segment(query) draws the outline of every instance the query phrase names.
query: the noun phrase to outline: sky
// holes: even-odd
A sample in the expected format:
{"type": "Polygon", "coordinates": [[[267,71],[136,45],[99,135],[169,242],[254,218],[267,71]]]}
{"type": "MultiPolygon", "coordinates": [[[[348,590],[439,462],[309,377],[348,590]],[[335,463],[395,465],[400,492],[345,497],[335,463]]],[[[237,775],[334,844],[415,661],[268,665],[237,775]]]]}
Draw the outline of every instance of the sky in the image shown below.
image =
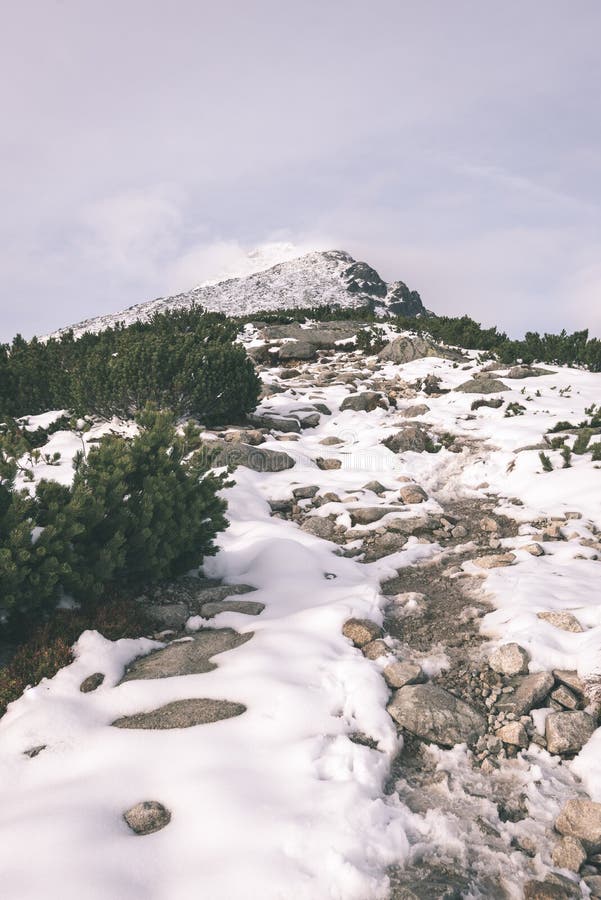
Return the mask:
{"type": "Polygon", "coordinates": [[[373,265],[386,280],[403,279],[435,313],[470,316],[487,325],[496,324],[517,336],[527,330],[588,329],[601,337],[601,4],[596,0],[410,0],[219,0],[106,0],[94,4],[76,0],[3,0],[0,42],[0,341],[20,332],[28,337],[246,268],[248,251],[291,242],[300,250],[340,248],[373,265]]]}

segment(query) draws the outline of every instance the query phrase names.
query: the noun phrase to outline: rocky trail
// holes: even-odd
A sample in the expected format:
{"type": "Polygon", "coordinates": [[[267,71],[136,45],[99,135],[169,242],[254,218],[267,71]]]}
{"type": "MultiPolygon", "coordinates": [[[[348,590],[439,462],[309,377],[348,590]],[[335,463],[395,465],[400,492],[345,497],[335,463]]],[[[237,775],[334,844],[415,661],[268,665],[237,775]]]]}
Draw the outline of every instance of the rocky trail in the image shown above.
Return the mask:
{"type": "MultiPolygon", "coordinates": [[[[246,335],[264,378],[264,398],[251,423],[205,434],[206,446],[219,449],[215,464],[237,466],[228,496],[231,525],[201,578],[190,576],[139,598],[156,621],[156,633],[138,642],[107,642],[89,632],[80,641],[76,662],[17,702],[2,721],[7,765],[21,784],[51,786],[42,796],[42,819],[56,812],[54,793],[62,784],[52,760],[67,752],[82,786],[77,820],[85,819],[104,784],[103,823],[123,821],[109,869],[129,885],[121,897],[190,898],[193,883],[181,870],[201,853],[203,895],[218,898],[403,898],[558,898],[601,897],[601,788],[591,765],[599,739],[598,664],[601,645],[598,604],[599,525],[572,470],[543,494],[536,444],[573,398],[561,388],[569,374],[527,370],[491,377],[481,362],[401,337],[378,356],[311,344],[309,331],[298,359],[289,348],[278,366],[256,333],[246,335]],[[510,404],[538,391],[542,403],[536,415],[513,418],[510,404]],[[142,842],[119,849],[125,833],[151,837],[163,854],[161,865],[142,842]],[[225,836],[235,867],[208,866],[222,854],[225,836]],[[98,757],[91,733],[106,756],[92,779],[98,757]],[[93,731],[74,724],[74,709],[93,731]],[[40,774],[14,762],[16,753],[40,774]],[[174,855],[178,879],[166,858],[174,855]]],[[[65,839],[74,825],[61,812],[56,826],[65,839]]],[[[597,386],[583,377],[579,409],[597,386]]],[[[586,460],[578,461],[588,485],[596,474],[586,460]]],[[[32,876],[21,896],[32,897],[41,882],[32,876]]],[[[87,896],[106,898],[105,882],[87,896]]]]}

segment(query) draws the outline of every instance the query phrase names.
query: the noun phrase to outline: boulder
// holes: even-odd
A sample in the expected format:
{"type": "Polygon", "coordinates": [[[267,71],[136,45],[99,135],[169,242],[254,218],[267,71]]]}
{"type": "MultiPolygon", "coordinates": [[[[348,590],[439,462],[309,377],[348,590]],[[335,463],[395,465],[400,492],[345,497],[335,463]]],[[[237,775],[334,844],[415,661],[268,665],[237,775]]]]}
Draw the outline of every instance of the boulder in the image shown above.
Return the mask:
{"type": "Polygon", "coordinates": [[[548,881],[530,880],[524,886],[524,900],[576,900],[582,896],[580,889],[574,884],[570,887],[564,884],[548,881]]]}
{"type": "Polygon", "coordinates": [[[334,458],[328,458],[318,457],[314,460],[317,466],[320,470],[336,470],[342,468],[342,460],[334,458]]]}
{"type": "Polygon", "coordinates": [[[542,620],[547,622],[555,627],[567,632],[576,633],[582,633],[584,630],[575,616],[570,612],[565,609],[560,611],[545,611],[537,613],[537,617],[542,620]]]}
{"type": "Polygon", "coordinates": [[[337,436],[327,436],[319,441],[320,444],[326,446],[331,446],[343,444],[345,442],[337,436]]]}
{"type": "Polygon", "coordinates": [[[192,637],[172,642],[166,647],[134,660],[124,675],[122,681],[153,679],[209,672],[216,668],[216,664],[210,661],[213,656],[240,646],[252,638],[252,633],[241,634],[230,628],[220,629],[207,628],[198,632],[192,637]]]}
{"type": "Polygon", "coordinates": [[[503,645],[497,648],[490,656],[488,662],[490,667],[496,672],[503,675],[511,676],[525,674],[528,672],[528,666],[530,657],[526,650],[517,644],[512,642],[503,645]]]}
{"type": "Polygon", "coordinates": [[[384,668],[383,675],[386,682],[390,688],[397,689],[401,688],[407,685],[423,682],[425,679],[422,669],[418,664],[407,661],[395,661],[384,668]]]}
{"type": "Polygon", "coordinates": [[[520,680],[515,691],[511,694],[505,694],[499,704],[500,709],[507,712],[513,713],[517,716],[527,715],[533,708],[541,706],[547,696],[554,686],[554,677],[547,672],[529,674],[520,680]]]}
{"type": "Polygon", "coordinates": [[[382,639],[377,639],[364,644],[361,649],[365,657],[371,660],[375,660],[383,656],[385,656],[389,653],[389,649],[382,639]]]}
{"type": "Polygon", "coordinates": [[[526,365],[517,365],[519,366],[512,367],[503,377],[511,379],[520,379],[530,377],[538,377],[549,374],[555,374],[550,370],[533,367],[526,365]]]}
{"type": "Polygon", "coordinates": [[[403,364],[417,359],[431,357],[460,359],[460,354],[441,347],[422,337],[414,337],[400,336],[388,343],[378,354],[379,359],[397,364],[403,364]]]}
{"type": "Polygon", "coordinates": [[[144,801],[137,804],[125,812],[123,816],[127,824],[134,833],[138,835],[146,835],[160,830],[166,826],[171,821],[171,814],[167,808],[162,804],[156,801],[144,801]]]}
{"type": "Polygon", "coordinates": [[[422,503],[428,499],[428,495],[418,484],[408,483],[400,488],[399,492],[399,496],[402,502],[409,505],[422,503]]]}
{"type": "Polygon", "coordinates": [[[580,697],[584,697],[586,688],[584,683],[576,671],[570,670],[553,670],[554,677],[562,684],[566,686],[580,697]]]}
{"type": "Polygon", "coordinates": [[[473,742],[486,731],[486,719],[475,709],[441,687],[429,683],[420,685],[407,685],[396,691],[392,700],[387,709],[394,720],[403,728],[418,737],[445,747],[451,747],[458,743],[473,742]]]}
{"type": "Polygon", "coordinates": [[[332,517],[310,516],[301,524],[301,530],[325,540],[333,541],[336,535],[336,520],[332,517]]]}
{"type": "Polygon", "coordinates": [[[228,601],[210,601],[204,604],[200,608],[200,615],[204,618],[211,618],[223,612],[234,612],[254,616],[258,615],[264,610],[265,606],[263,603],[256,601],[230,600],[228,601]]]}
{"type": "Polygon", "coordinates": [[[507,553],[493,554],[473,559],[473,563],[480,568],[485,569],[489,569],[511,565],[516,561],[516,556],[511,552],[505,552],[507,553]]]}
{"type": "Polygon", "coordinates": [[[257,472],[277,472],[292,468],[295,464],[295,460],[283,451],[275,451],[253,446],[242,442],[229,443],[220,439],[204,441],[203,448],[211,454],[211,466],[216,467],[229,466],[233,468],[240,465],[257,472]]]}
{"type": "Polygon", "coordinates": [[[105,679],[105,674],[98,672],[96,672],[84,679],[80,685],[80,691],[84,693],[92,692],[102,685],[105,679]]]}
{"type": "Polygon", "coordinates": [[[297,417],[280,416],[276,414],[264,413],[256,414],[248,414],[248,420],[260,427],[287,433],[290,432],[299,433],[301,430],[301,426],[297,417]]]}
{"type": "Polygon", "coordinates": [[[165,604],[153,604],[147,607],[147,611],[154,621],[163,628],[178,629],[182,628],[189,617],[188,606],[184,603],[167,603],[165,604]]]}
{"type": "Polygon", "coordinates": [[[587,855],[582,843],[579,839],[569,835],[566,835],[560,839],[554,848],[552,854],[552,860],[555,866],[572,871],[577,873],[584,862],[586,861],[587,855]]]}
{"type": "Polygon", "coordinates": [[[558,688],[553,691],[550,695],[552,700],[559,704],[564,708],[574,710],[578,708],[580,702],[577,696],[564,684],[560,684],[558,688]]]}
{"type": "Polygon", "coordinates": [[[367,525],[379,520],[389,513],[398,512],[398,508],[394,507],[373,506],[350,509],[350,515],[353,526],[358,525],[367,525]]]}
{"type": "Polygon", "coordinates": [[[405,425],[402,429],[382,440],[382,444],[394,453],[406,452],[410,451],[419,453],[427,450],[432,444],[432,440],[426,427],[418,423],[405,425]]]}
{"type": "Polygon", "coordinates": [[[500,380],[488,377],[480,377],[471,379],[461,384],[455,388],[456,391],[471,394],[485,394],[503,392],[511,389],[506,386],[500,380]]]}
{"type": "Polygon", "coordinates": [[[522,549],[527,552],[531,555],[535,557],[540,557],[545,555],[543,547],[538,543],[534,542],[529,544],[528,544],[521,548],[522,549]]]}
{"type": "Polygon", "coordinates": [[[351,618],[344,623],[342,630],[343,635],[350,640],[357,647],[361,647],[382,637],[382,630],[375,622],[365,619],[351,618]]]}
{"type": "Polygon", "coordinates": [[[528,736],[524,727],[519,721],[507,723],[495,732],[495,736],[504,743],[521,748],[527,748],[529,744],[528,736]]]}
{"type": "Polygon", "coordinates": [[[164,730],[185,728],[212,723],[240,715],[246,711],[246,707],[242,704],[223,700],[203,699],[187,699],[175,701],[150,711],[138,713],[120,718],[111,723],[113,727],[124,729],[137,729],[164,730]]]}
{"type": "Polygon", "coordinates": [[[430,411],[430,407],[425,404],[415,404],[405,408],[400,411],[400,416],[403,418],[413,418],[421,416],[425,414],[430,411]]]}
{"type": "Polygon", "coordinates": [[[341,403],[340,408],[341,412],[347,410],[371,412],[384,403],[382,396],[379,392],[368,391],[363,393],[352,394],[346,397],[341,403]]]}
{"type": "Polygon", "coordinates": [[[379,495],[385,493],[386,489],[379,481],[373,480],[363,485],[362,490],[367,490],[379,495]]]}
{"type": "Polygon", "coordinates": [[[568,800],[555,823],[555,827],[560,834],[577,838],[582,842],[587,853],[601,853],[601,804],[584,798],[568,800]]]}
{"type": "Polygon", "coordinates": [[[557,754],[572,754],[578,752],[591,737],[596,727],[593,717],[583,711],[574,710],[555,712],[548,715],[545,722],[545,735],[547,742],[547,748],[550,753],[557,754]]]}
{"type": "Polygon", "coordinates": [[[307,499],[313,499],[320,489],[317,485],[306,485],[300,487],[294,488],[292,492],[293,496],[296,500],[307,499]]]}

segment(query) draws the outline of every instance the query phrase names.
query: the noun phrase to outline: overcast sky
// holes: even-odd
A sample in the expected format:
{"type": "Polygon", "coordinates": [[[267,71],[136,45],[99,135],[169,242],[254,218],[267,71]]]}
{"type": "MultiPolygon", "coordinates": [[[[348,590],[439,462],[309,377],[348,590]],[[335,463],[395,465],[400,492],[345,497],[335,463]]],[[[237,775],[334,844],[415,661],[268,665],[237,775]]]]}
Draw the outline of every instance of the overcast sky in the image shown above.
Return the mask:
{"type": "Polygon", "coordinates": [[[375,266],[384,278],[405,280],[437,313],[468,314],[487,324],[497,323],[512,332],[587,327],[601,336],[601,2],[597,0],[337,0],[101,0],[3,0],[0,41],[2,144],[0,175],[0,340],[20,331],[27,336],[194,285],[233,267],[250,248],[285,239],[305,248],[342,248],[375,266]]]}

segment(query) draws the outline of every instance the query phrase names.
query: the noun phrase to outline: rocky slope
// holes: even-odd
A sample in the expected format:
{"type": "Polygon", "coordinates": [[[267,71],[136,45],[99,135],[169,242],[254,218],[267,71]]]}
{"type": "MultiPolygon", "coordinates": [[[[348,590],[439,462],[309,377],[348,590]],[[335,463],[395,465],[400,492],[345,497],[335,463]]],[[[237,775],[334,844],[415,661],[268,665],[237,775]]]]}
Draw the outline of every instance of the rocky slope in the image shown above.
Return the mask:
{"type": "Polygon", "coordinates": [[[311,253],[273,266],[263,271],[237,278],[232,278],[213,284],[205,284],[187,292],[138,304],[116,313],[86,320],[57,332],[52,337],[71,329],[77,337],[87,331],[97,332],[122,322],[128,324],[138,320],[148,320],[154,313],[184,308],[196,303],[210,311],[217,311],[234,316],[251,314],[261,310],[273,310],[330,305],[353,308],[369,304],[379,312],[410,316],[431,314],[425,308],[418,293],[410,290],[402,281],[387,284],[368,263],[355,261],[347,252],[333,250],[311,253]]]}
{"type": "MultiPolygon", "coordinates": [[[[155,617],[157,632],[137,641],[108,642],[93,632],[81,636],[75,662],[16,701],[0,723],[1,835],[6,852],[1,874],[7,896],[103,900],[107,897],[236,900],[249,897],[324,900],[495,898],[543,900],[601,896],[600,658],[601,482],[594,429],[586,452],[568,454],[599,396],[601,376],[574,369],[499,368],[407,335],[395,335],[377,356],[339,348],[340,332],[306,338],[310,355],[295,337],[249,327],[241,338],[259,361],[265,396],[249,424],[205,433],[206,446],[220,451],[216,463],[235,467],[235,484],[227,490],[230,526],[200,578],[190,576],[140,599],[155,617]]],[[[37,462],[33,477],[67,477],[71,436],[55,434],[46,450],[64,452],[59,473],[37,462]]],[[[99,425],[84,437],[93,442],[105,425],[99,425]]]]}

